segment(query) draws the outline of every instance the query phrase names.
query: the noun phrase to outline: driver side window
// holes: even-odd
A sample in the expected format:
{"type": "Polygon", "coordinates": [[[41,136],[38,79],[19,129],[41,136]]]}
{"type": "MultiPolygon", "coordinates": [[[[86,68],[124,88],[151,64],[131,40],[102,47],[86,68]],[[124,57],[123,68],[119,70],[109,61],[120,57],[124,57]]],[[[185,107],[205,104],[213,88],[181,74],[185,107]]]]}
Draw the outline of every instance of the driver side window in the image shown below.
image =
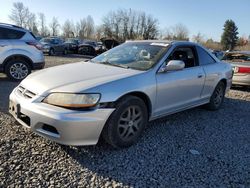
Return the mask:
{"type": "Polygon", "coordinates": [[[179,47],[173,50],[173,51],[167,59],[166,61],[166,65],[170,60],[180,60],[184,62],[185,66],[185,68],[188,68],[196,66],[195,56],[194,49],[191,47],[179,47]]]}

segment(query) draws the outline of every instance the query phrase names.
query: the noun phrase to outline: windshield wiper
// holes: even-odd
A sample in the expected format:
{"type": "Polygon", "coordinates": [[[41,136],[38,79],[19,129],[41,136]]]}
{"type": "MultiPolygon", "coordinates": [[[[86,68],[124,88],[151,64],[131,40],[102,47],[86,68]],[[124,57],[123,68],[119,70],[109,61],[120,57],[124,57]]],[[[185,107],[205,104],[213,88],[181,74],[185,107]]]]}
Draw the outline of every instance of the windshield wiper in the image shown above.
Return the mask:
{"type": "Polygon", "coordinates": [[[125,68],[128,69],[131,67],[125,65],[119,64],[114,64],[107,61],[102,61],[104,62],[96,62],[98,63],[108,65],[119,67],[125,68]]]}

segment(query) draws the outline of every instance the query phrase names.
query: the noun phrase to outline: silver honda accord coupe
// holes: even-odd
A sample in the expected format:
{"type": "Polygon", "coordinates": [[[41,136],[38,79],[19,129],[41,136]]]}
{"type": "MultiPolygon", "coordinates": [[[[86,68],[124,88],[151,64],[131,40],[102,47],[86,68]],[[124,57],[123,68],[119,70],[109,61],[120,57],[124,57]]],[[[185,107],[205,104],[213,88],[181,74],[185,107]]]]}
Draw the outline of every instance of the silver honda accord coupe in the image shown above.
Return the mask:
{"type": "Polygon", "coordinates": [[[226,92],[230,89],[232,81],[232,69],[230,64],[222,62],[200,45],[191,42],[165,41],[129,41],[104,53],[87,62],[82,62],[58,66],[35,72],[22,81],[13,91],[10,96],[9,111],[21,125],[46,138],[65,145],[96,145],[101,135],[107,143],[116,148],[128,147],[138,140],[148,122],[161,117],[201,105],[205,106],[210,110],[218,110],[221,106],[226,92]]]}

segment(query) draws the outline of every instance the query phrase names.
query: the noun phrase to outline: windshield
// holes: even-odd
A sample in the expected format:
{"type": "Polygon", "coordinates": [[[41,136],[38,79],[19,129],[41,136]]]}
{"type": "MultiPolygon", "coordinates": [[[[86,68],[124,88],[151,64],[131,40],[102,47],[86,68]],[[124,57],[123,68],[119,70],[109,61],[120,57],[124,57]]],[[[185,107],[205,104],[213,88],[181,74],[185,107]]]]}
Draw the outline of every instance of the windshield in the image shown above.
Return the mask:
{"type": "Polygon", "coordinates": [[[249,54],[245,53],[228,53],[227,55],[226,53],[222,60],[229,61],[233,61],[238,62],[236,61],[241,62],[250,62],[250,52],[249,54]]]}
{"type": "Polygon", "coordinates": [[[88,44],[94,46],[98,45],[95,43],[97,42],[87,41],[83,42],[86,44],[88,44]]]}
{"type": "Polygon", "coordinates": [[[97,63],[103,63],[112,65],[117,66],[125,67],[140,70],[147,70],[154,66],[165,53],[168,48],[169,44],[165,43],[140,42],[127,42],[108,51],[102,54],[91,60],[92,62],[97,63]]]}
{"type": "Polygon", "coordinates": [[[66,42],[70,43],[74,43],[77,44],[78,42],[78,40],[76,39],[65,39],[67,40],[64,42],[68,43],[66,42]]]}
{"type": "Polygon", "coordinates": [[[48,38],[44,38],[40,40],[40,42],[49,43],[51,43],[53,39],[48,38]]]}

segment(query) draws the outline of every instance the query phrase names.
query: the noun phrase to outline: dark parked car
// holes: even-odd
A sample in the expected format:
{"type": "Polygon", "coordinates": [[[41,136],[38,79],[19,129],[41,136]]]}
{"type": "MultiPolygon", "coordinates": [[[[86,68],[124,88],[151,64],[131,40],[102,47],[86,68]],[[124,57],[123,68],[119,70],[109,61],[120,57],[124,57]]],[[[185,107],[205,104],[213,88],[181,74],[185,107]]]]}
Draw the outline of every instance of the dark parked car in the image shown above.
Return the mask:
{"type": "Polygon", "coordinates": [[[35,36],[36,40],[39,41],[43,38],[40,36],[35,36]]]}
{"type": "Polygon", "coordinates": [[[119,45],[119,42],[116,40],[112,38],[104,38],[100,39],[103,45],[105,46],[106,50],[108,50],[119,45]]]}
{"type": "Polygon", "coordinates": [[[96,50],[92,45],[85,43],[80,45],[79,46],[78,53],[83,55],[96,56],[97,54],[96,50]]]}
{"type": "Polygon", "coordinates": [[[74,53],[78,53],[78,49],[80,44],[81,44],[81,40],[76,38],[67,38],[64,43],[65,47],[66,45],[67,50],[74,53]]]}
{"type": "Polygon", "coordinates": [[[81,54],[95,56],[104,52],[110,49],[119,45],[119,42],[114,39],[110,38],[103,38],[102,37],[101,42],[89,41],[84,41],[83,44],[79,45],[78,53],[81,54]]]}
{"type": "Polygon", "coordinates": [[[84,44],[88,44],[92,46],[95,50],[96,54],[100,54],[107,50],[105,46],[102,42],[88,41],[84,41],[84,44]]]}
{"type": "Polygon", "coordinates": [[[44,38],[40,40],[40,41],[42,45],[43,51],[44,53],[48,53],[50,55],[55,55],[56,53],[60,53],[67,54],[67,49],[62,39],[58,37],[47,37],[49,38],[44,38]]]}
{"type": "Polygon", "coordinates": [[[213,54],[220,60],[223,58],[224,54],[222,51],[216,50],[211,50],[212,54],[213,54]]]}

